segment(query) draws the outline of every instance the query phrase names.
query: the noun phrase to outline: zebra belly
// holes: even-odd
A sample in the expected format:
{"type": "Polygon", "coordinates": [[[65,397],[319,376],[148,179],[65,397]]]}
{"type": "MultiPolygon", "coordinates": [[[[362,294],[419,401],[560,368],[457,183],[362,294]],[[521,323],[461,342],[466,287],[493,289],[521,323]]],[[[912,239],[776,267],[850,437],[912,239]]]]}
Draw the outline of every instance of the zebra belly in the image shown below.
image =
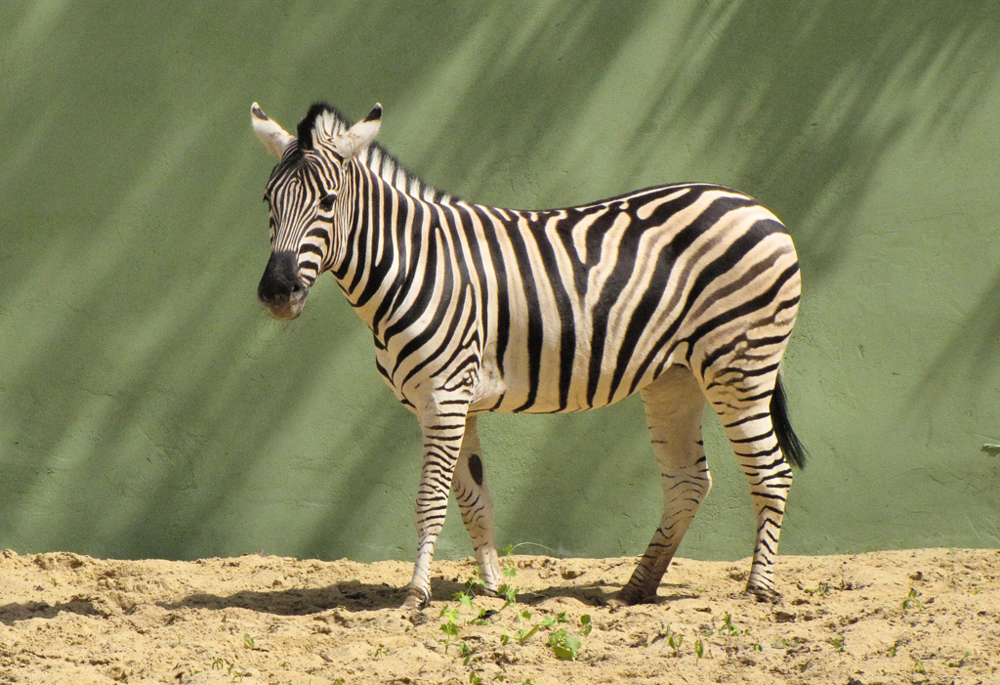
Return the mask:
{"type": "Polygon", "coordinates": [[[637,364],[625,364],[618,376],[621,380],[615,385],[614,380],[619,369],[619,356],[616,342],[611,342],[600,359],[592,362],[593,352],[588,346],[580,346],[573,351],[572,364],[544,363],[557,358],[556,354],[541,355],[542,363],[531,370],[527,355],[510,356],[502,374],[496,369],[484,387],[483,399],[477,402],[474,410],[505,413],[570,413],[608,406],[622,400],[646,386],[666,369],[678,364],[686,366],[684,355],[688,346],[683,345],[654,356],[656,363],[640,369],[637,364]]]}

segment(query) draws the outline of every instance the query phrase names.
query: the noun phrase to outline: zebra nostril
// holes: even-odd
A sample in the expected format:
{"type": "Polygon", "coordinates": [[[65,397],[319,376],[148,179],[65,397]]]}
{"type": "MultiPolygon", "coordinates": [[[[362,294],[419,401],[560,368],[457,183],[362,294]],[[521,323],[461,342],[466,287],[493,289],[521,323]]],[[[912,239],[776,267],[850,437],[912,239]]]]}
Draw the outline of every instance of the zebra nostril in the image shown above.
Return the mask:
{"type": "Polygon", "coordinates": [[[289,300],[298,300],[304,297],[307,291],[306,286],[302,283],[300,279],[296,278],[289,291],[289,300]]]}

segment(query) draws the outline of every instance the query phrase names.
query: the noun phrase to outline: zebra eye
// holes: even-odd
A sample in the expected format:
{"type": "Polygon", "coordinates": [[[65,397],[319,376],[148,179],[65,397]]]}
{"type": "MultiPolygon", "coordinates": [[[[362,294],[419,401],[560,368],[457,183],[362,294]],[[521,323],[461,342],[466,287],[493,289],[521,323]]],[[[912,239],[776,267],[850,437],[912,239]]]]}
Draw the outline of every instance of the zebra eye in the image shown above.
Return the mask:
{"type": "Polygon", "coordinates": [[[333,204],[337,198],[337,196],[334,192],[330,194],[328,194],[321,199],[318,205],[320,209],[327,212],[331,210],[333,204]]]}

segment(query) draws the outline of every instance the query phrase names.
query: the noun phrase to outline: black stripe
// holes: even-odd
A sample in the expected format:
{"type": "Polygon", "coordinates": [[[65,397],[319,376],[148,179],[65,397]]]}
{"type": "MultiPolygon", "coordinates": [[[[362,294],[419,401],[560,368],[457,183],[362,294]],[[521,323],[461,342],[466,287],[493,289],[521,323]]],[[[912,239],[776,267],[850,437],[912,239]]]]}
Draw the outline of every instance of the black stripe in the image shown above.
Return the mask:
{"type": "MultiPolygon", "coordinates": [[[[692,349],[696,342],[709,332],[733,320],[750,314],[762,308],[773,301],[786,282],[798,273],[799,267],[796,263],[786,269],[777,277],[766,291],[728,310],[705,322],[693,331],[686,339],[692,349]]],[[[708,367],[703,362],[702,367],[702,375],[708,367]]]]}
{"type": "Polygon", "coordinates": [[[537,396],[543,338],[543,326],[539,299],[527,247],[522,237],[519,226],[515,226],[508,234],[517,263],[524,295],[527,301],[526,310],[528,335],[527,342],[528,364],[528,395],[524,403],[512,411],[517,412],[525,411],[533,405],[537,396]]]}
{"type": "Polygon", "coordinates": [[[564,410],[568,403],[568,397],[572,376],[573,366],[576,355],[576,331],[572,306],[560,273],[553,246],[546,231],[546,225],[551,217],[543,217],[532,230],[544,270],[544,278],[551,286],[560,320],[559,400],[558,411],[564,410]]]}
{"type": "Polygon", "coordinates": [[[495,219],[510,233],[517,229],[512,228],[498,216],[491,215],[486,208],[478,207],[471,208],[479,215],[483,223],[484,235],[496,282],[497,314],[496,337],[496,361],[498,374],[503,378],[504,372],[504,363],[510,337],[510,324],[511,316],[510,309],[509,286],[503,252],[496,234],[495,219]]]}

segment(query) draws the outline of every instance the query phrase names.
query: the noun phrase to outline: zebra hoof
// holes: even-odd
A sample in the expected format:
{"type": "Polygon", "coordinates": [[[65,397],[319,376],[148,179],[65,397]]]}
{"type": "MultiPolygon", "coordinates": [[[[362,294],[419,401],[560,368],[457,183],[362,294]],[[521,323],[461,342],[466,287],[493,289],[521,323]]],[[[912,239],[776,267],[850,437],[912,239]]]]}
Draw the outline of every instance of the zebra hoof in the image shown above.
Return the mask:
{"type": "Polygon", "coordinates": [[[753,597],[757,602],[776,604],[781,601],[782,595],[772,588],[768,588],[757,586],[752,586],[748,585],[744,593],[746,596],[753,597]]]}
{"type": "Polygon", "coordinates": [[[479,596],[495,598],[499,597],[499,593],[496,589],[492,589],[482,585],[476,586],[474,590],[475,594],[479,596]]]}
{"type": "Polygon", "coordinates": [[[429,592],[419,590],[411,589],[409,589],[406,597],[400,609],[408,611],[419,611],[429,606],[430,602],[429,592]]]}
{"type": "Polygon", "coordinates": [[[606,606],[613,612],[626,607],[636,605],[642,603],[648,599],[648,595],[627,587],[618,592],[606,601],[606,606]]]}

